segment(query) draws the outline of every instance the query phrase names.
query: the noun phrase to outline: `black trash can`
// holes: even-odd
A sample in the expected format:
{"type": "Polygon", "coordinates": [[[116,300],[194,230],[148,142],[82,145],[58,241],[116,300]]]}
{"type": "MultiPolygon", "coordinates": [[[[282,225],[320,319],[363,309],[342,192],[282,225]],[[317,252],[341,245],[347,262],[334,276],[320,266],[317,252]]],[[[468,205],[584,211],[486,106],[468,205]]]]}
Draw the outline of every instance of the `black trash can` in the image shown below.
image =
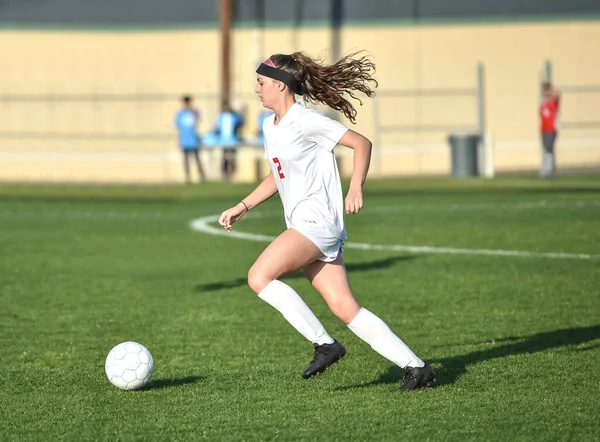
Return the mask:
{"type": "Polygon", "coordinates": [[[478,157],[478,148],[480,137],[478,134],[450,134],[449,141],[451,149],[452,176],[456,178],[462,178],[475,177],[479,176],[478,157]]]}

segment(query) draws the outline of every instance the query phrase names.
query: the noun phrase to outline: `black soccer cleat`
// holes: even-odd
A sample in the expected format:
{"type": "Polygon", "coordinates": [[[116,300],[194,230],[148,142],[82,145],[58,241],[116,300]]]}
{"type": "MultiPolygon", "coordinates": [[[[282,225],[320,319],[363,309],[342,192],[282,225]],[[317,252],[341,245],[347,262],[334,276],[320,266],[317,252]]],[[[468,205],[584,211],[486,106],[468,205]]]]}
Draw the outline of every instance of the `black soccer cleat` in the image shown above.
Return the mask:
{"type": "Polygon", "coordinates": [[[436,382],[436,374],[434,370],[427,362],[423,367],[405,367],[403,380],[401,386],[391,391],[406,391],[415,390],[421,388],[431,387],[436,382]]]}
{"type": "Polygon", "coordinates": [[[330,366],[341,359],[346,355],[346,350],[343,345],[336,340],[331,344],[321,344],[323,345],[314,344],[314,355],[313,359],[302,375],[306,379],[314,376],[325,371],[330,366]]]}

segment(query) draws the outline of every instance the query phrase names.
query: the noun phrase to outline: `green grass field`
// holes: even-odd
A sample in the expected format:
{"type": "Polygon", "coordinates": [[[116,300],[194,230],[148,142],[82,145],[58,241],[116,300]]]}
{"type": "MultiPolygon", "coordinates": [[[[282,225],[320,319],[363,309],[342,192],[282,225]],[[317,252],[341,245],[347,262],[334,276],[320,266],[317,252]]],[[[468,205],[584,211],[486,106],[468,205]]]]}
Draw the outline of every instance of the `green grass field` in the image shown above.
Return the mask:
{"type": "MultiPolygon", "coordinates": [[[[251,186],[219,184],[179,187],[42,186],[0,185],[0,440],[225,440],[229,441],[306,440],[458,440],[598,440],[600,430],[600,176],[566,176],[551,182],[525,177],[498,178],[492,181],[422,180],[370,181],[365,188],[365,212],[346,219],[350,243],[363,243],[372,248],[346,248],[345,257],[353,288],[361,304],[382,317],[418,354],[438,370],[438,387],[405,394],[388,392],[401,381],[401,370],[379,356],[338,321],[299,273],[285,279],[303,296],[332,334],[345,344],[350,356],[316,379],[302,380],[301,373],[312,357],[312,346],[245,285],[247,270],[267,243],[230,236],[215,236],[189,228],[192,220],[218,214],[251,191],[251,186]],[[105,356],[114,345],[130,339],[145,344],[155,357],[153,380],[141,391],[122,391],[109,384],[104,372],[105,356]],[[433,249],[407,249],[400,246],[427,246],[433,249]]],[[[273,198],[235,226],[236,231],[275,236],[284,227],[278,198],[273,198]]]]}

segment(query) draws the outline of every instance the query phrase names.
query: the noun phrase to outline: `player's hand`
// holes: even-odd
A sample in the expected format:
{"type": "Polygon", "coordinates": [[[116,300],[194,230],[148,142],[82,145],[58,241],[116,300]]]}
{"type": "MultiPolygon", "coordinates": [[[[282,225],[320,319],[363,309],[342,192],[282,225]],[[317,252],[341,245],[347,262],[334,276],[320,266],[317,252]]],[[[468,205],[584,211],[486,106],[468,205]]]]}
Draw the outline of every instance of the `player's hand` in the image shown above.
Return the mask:
{"type": "Polygon", "coordinates": [[[346,197],[345,201],[346,213],[349,214],[358,214],[362,210],[363,206],[363,196],[362,187],[360,188],[350,188],[346,197]]]}
{"type": "Polygon", "coordinates": [[[220,217],[218,222],[223,228],[229,232],[231,232],[233,222],[234,223],[243,217],[247,211],[246,206],[242,203],[240,203],[235,206],[223,212],[220,217]]]}

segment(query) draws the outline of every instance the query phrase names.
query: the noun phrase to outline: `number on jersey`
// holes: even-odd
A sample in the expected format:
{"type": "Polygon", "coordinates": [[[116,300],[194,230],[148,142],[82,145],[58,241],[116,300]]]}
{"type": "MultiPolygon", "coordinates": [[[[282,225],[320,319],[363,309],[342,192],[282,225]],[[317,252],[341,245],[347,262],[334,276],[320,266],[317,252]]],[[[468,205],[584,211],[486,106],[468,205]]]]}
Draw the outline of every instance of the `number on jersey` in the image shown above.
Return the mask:
{"type": "Polygon", "coordinates": [[[284,179],[285,177],[285,176],[282,170],[282,167],[278,158],[274,156],[273,161],[277,166],[277,170],[280,179],[284,179]]]}

